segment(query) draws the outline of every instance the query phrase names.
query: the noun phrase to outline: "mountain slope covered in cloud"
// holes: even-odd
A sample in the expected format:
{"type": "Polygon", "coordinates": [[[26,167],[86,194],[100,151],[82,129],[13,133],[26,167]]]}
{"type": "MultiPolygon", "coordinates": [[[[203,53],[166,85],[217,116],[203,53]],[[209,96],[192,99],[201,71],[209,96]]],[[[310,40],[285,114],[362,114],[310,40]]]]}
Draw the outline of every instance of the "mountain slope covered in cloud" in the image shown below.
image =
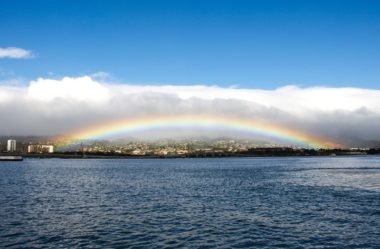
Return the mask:
{"type": "MultiPolygon", "coordinates": [[[[38,78],[24,86],[19,86],[0,84],[0,112],[1,118],[0,131],[1,135],[52,135],[63,134],[92,125],[125,118],[154,115],[206,114],[211,115],[266,120],[276,124],[319,136],[328,137],[348,146],[364,146],[368,143],[375,143],[380,140],[380,91],[376,90],[356,88],[340,88],[318,87],[301,88],[296,86],[287,86],[273,90],[227,88],[215,86],[193,85],[187,86],[165,85],[146,85],[116,84],[111,82],[99,81],[89,76],[81,77],[66,77],[59,79],[38,78]]],[[[193,132],[189,130],[187,135],[201,135],[198,130],[193,132]]],[[[224,131],[216,131],[214,135],[224,135],[224,131]]],[[[171,132],[170,136],[176,137],[176,132],[171,132]]],[[[210,131],[200,131],[209,134],[210,131]]]]}

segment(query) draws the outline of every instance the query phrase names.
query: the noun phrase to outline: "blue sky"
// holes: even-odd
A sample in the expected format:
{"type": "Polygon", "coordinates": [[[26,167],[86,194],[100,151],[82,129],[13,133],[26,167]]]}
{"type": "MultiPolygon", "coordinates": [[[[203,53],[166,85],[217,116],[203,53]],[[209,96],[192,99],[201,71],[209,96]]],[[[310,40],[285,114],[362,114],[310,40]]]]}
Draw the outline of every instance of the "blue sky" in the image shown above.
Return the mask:
{"type": "Polygon", "coordinates": [[[0,59],[0,80],[18,77],[33,79],[39,77],[88,75],[99,71],[108,72],[118,81],[145,84],[173,84],[186,85],[199,84],[268,89],[294,84],[305,87],[312,86],[380,88],[380,1],[361,0],[295,1],[278,0],[246,1],[233,0],[151,1],[31,1],[1,0],[0,5],[0,47],[17,47],[32,50],[36,57],[29,59],[0,59]]]}

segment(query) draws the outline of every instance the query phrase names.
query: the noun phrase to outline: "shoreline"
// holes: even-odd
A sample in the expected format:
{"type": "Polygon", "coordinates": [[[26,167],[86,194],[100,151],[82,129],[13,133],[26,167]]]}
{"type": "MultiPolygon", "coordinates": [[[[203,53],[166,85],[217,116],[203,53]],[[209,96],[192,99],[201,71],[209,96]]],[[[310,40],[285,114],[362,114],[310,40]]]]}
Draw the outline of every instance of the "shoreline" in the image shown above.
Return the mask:
{"type": "Polygon", "coordinates": [[[19,156],[25,159],[179,159],[202,158],[258,158],[281,157],[345,157],[374,156],[380,156],[380,154],[357,153],[325,154],[278,154],[274,153],[262,154],[202,154],[180,155],[168,155],[164,156],[154,155],[114,155],[86,154],[75,154],[61,153],[41,154],[5,153],[1,153],[0,156],[19,156]]]}

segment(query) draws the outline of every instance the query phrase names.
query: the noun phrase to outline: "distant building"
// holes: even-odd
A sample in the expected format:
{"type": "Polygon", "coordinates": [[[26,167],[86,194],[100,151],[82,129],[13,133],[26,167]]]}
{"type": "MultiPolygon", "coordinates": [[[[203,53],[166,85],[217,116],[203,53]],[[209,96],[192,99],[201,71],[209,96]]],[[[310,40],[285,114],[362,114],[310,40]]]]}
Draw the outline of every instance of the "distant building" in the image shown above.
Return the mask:
{"type": "Polygon", "coordinates": [[[7,141],[7,152],[15,152],[16,150],[16,140],[13,140],[11,139],[7,141]]]}
{"type": "Polygon", "coordinates": [[[29,152],[27,153],[54,153],[54,146],[52,145],[28,145],[27,151],[29,152]]]}

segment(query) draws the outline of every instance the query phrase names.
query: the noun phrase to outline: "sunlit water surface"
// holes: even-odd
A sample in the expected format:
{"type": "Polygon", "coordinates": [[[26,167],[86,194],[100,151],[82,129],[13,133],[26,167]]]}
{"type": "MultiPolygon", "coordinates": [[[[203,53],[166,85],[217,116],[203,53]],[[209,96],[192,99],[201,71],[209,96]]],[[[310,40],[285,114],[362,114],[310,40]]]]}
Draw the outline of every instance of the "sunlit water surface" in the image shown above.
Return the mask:
{"type": "Polygon", "coordinates": [[[293,158],[182,159],[122,160],[65,160],[61,159],[27,160],[20,162],[0,162],[0,248],[65,248],[69,247],[96,248],[245,248],[259,247],[270,248],[278,247],[301,248],[380,248],[380,157],[361,157],[293,158]]]}

